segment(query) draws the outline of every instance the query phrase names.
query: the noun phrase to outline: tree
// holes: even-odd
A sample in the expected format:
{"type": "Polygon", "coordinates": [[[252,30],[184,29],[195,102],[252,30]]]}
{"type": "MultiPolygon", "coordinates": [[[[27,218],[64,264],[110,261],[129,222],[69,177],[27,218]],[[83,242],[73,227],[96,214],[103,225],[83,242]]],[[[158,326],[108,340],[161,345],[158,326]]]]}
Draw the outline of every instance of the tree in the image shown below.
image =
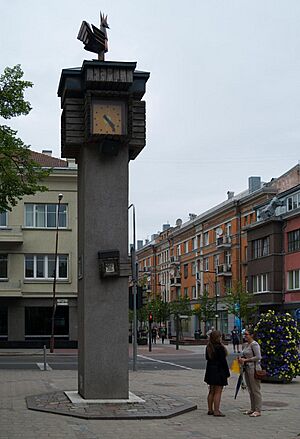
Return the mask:
{"type": "Polygon", "coordinates": [[[243,286],[241,282],[237,282],[234,288],[227,290],[226,294],[223,299],[223,303],[225,304],[228,311],[240,320],[240,324],[243,321],[248,322],[250,318],[256,313],[257,309],[257,305],[252,303],[253,295],[247,292],[243,286]]]}
{"type": "Polygon", "coordinates": [[[169,318],[170,314],[169,304],[168,303],[163,301],[160,297],[158,297],[147,304],[148,306],[148,311],[153,313],[153,317],[155,322],[159,322],[160,324],[163,322],[165,323],[168,318],[169,318]]]}
{"type": "MultiPolygon", "coordinates": [[[[49,174],[49,171],[46,171],[39,165],[32,160],[29,147],[25,145],[21,139],[16,136],[18,132],[5,125],[0,125],[0,211],[11,210],[24,195],[31,195],[39,191],[44,191],[48,188],[38,183],[49,174]]],[[[24,91],[28,88],[33,86],[31,82],[22,80],[23,76],[23,72],[19,64],[11,68],[7,67],[4,72],[0,77],[0,115],[3,119],[7,120],[20,115],[27,115],[31,109],[29,102],[24,100],[24,91]]]]}
{"type": "Polygon", "coordinates": [[[189,297],[179,297],[177,300],[170,303],[170,314],[174,316],[175,323],[176,327],[176,350],[180,349],[179,348],[179,334],[182,333],[181,322],[181,316],[190,316],[192,313],[191,308],[190,301],[189,297]]]}
{"type": "Polygon", "coordinates": [[[211,298],[209,296],[208,292],[204,291],[202,295],[199,297],[198,302],[194,307],[193,314],[197,316],[200,324],[201,320],[202,321],[204,322],[204,335],[206,335],[207,323],[207,321],[214,317],[215,315],[215,301],[211,298]]]}

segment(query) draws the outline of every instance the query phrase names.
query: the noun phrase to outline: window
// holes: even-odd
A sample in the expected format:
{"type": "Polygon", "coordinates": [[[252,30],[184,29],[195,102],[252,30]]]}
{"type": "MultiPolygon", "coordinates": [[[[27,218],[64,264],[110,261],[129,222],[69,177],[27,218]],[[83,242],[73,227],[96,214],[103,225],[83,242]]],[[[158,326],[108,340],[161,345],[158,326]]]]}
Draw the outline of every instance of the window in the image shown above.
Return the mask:
{"type": "Polygon", "coordinates": [[[8,308],[5,306],[1,306],[0,309],[0,336],[7,336],[8,334],[8,308]]]}
{"type": "Polygon", "coordinates": [[[288,287],[287,285],[288,290],[295,290],[300,288],[299,280],[300,276],[300,270],[293,270],[288,272],[288,287]]]}
{"type": "Polygon", "coordinates": [[[192,275],[195,276],[196,272],[196,263],[194,260],[191,265],[192,271],[192,275]]]}
{"type": "Polygon", "coordinates": [[[197,293],[196,286],[192,286],[192,299],[196,299],[197,297],[197,293]]]}
{"type": "Polygon", "coordinates": [[[288,233],[288,251],[290,252],[295,251],[300,249],[300,229],[298,229],[288,233]]]}
{"type": "Polygon", "coordinates": [[[197,248],[197,237],[194,237],[192,240],[192,250],[198,249],[197,248]]]}
{"type": "Polygon", "coordinates": [[[264,274],[263,274],[252,276],[252,283],[253,293],[261,292],[265,292],[268,291],[268,274],[266,273],[264,274]]]}
{"type": "MultiPolygon", "coordinates": [[[[25,226],[35,228],[56,228],[57,224],[56,224],[58,213],[58,204],[25,204],[25,226]]],[[[59,217],[59,228],[67,228],[67,204],[60,204],[59,217]]]]}
{"type": "MultiPolygon", "coordinates": [[[[25,279],[54,279],[55,257],[54,253],[47,255],[25,255],[25,279]]],[[[68,279],[68,255],[57,255],[56,275],[57,279],[68,279]]]]}
{"type": "Polygon", "coordinates": [[[179,245],[177,245],[177,249],[176,250],[177,256],[180,256],[181,254],[181,246],[179,245]]]}
{"type": "Polygon", "coordinates": [[[187,278],[188,276],[188,264],[184,264],[184,278],[187,278]]]}
{"type": "Polygon", "coordinates": [[[203,288],[205,292],[209,293],[209,284],[207,283],[203,285],[203,288]]]}
{"type": "Polygon", "coordinates": [[[224,279],[225,287],[225,291],[230,291],[232,288],[232,279],[228,278],[226,278],[224,279]]]}
{"type": "Polygon", "coordinates": [[[264,237],[266,238],[263,238],[252,241],[252,258],[255,259],[265,256],[269,255],[270,251],[269,246],[269,237],[264,237]]]}
{"type": "MultiPolygon", "coordinates": [[[[31,336],[35,337],[40,336],[49,336],[51,333],[51,327],[52,307],[25,307],[25,335],[30,337],[31,336]]],[[[54,331],[55,335],[69,335],[69,306],[57,306],[55,315],[54,326],[54,331]]]]}
{"type": "Polygon", "coordinates": [[[184,244],[184,249],[185,253],[188,253],[189,251],[188,246],[188,242],[187,240],[184,244]]]}
{"type": "Polygon", "coordinates": [[[209,271],[209,259],[207,256],[205,259],[204,257],[203,263],[203,267],[204,271],[209,271]]]}
{"type": "Polygon", "coordinates": [[[215,255],[214,256],[214,268],[217,269],[217,268],[220,264],[220,259],[219,254],[215,255]]]}
{"type": "Polygon", "coordinates": [[[7,254],[3,254],[1,255],[0,256],[0,279],[7,279],[8,275],[7,274],[7,270],[8,256],[7,254]]]}
{"type": "Polygon", "coordinates": [[[225,264],[230,265],[231,265],[231,251],[225,251],[225,264]]]}
{"type": "Polygon", "coordinates": [[[220,282],[218,281],[216,282],[215,283],[215,289],[214,293],[215,291],[215,296],[220,296],[220,282]]]}
{"type": "Polygon", "coordinates": [[[205,232],[203,235],[204,246],[208,245],[209,243],[209,232],[205,232]]]}
{"type": "Polygon", "coordinates": [[[231,222],[229,222],[225,224],[225,228],[226,234],[227,236],[231,236],[231,222]]]}
{"type": "Polygon", "coordinates": [[[184,289],[184,297],[187,298],[188,296],[188,289],[186,286],[184,289]]]}
{"type": "Polygon", "coordinates": [[[290,211],[295,209],[300,206],[300,193],[297,193],[287,198],[287,210],[290,211]]]}
{"type": "Polygon", "coordinates": [[[4,212],[0,212],[0,227],[7,227],[7,213],[6,211],[4,212]]]}

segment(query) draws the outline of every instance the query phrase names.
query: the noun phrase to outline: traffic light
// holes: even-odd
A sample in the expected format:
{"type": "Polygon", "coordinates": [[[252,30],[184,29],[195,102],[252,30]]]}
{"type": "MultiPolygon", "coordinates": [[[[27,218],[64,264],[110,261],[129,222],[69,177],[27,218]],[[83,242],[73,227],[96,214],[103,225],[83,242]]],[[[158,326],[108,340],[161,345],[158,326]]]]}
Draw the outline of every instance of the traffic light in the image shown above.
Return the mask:
{"type": "Polygon", "coordinates": [[[149,313],[149,323],[151,324],[153,321],[153,317],[152,313],[149,313]]]}
{"type": "MultiPolygon", "coordinates": [[[[143,295],[143,291],[142,287],[138,286],[137,287],[137,295],[136,308],[139,309],[144,305],[143,295]]],[[[129,288],[129,309],[132,310],[133,310],[133,288],[131,285],[129,288]]]]}

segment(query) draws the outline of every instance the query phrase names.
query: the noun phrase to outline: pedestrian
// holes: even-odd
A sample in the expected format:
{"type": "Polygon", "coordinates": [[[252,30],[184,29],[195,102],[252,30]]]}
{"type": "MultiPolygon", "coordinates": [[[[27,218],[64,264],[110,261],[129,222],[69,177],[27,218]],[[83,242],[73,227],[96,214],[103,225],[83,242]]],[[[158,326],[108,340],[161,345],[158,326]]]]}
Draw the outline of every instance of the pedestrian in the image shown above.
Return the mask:
{"type": "Polygon", "coordinates": [[[255,370],[261,370],[260,359],[261,361],[261,352],[259,344],[254,340],[254,334],[253,329],[247,328],[244,334],[246,342],[245,346],[243,347],[242,356],[238,359],[240,364],[243,365],[245,377],[246,384],[249,392],[251,405],[250,409],[243,413],[251,416],[249,417],[256,417],[261,416],[262,399],[260,385],[260,380],[257,380],[254,375],[255,370]]]}
{"type": "Polygon", "coordinates": [[[160,330],[160,335],[162,342],[163,345],[164,343],[165,338],[166,334],[166,331],[164,327],[161,327],[160,330]]]}
{"type": "Polygon", "coordinates": [[[220,406],[222,391],[224,386],[229,385],[227,380],[230,375],[229,369],[226,358],[227,354],[227,351],[221,340],[222,339],[222,335],[220,331],[216,330],[211,332],[205,353],[207,362],[204,380],[209,386],[209,392],[207,397],[208,409],[207,414],[219,417],[223,417],[225,416],[220,410],[220,406]]]}
{"type": "Polygon", "coordinates": [[[213,325],[207,332],[207,335],[206,333],[208,340],[211,334],[214,330],[214,329],[213,325]]]}
{"type": "Polygon", "coordinates": [[[237,327],[238,326],[234,326],[233,330],[231,332],[231,336],[233,347],[234,352],[236,352],[240,353],[239,344],[239,333],[237,327]]]}
{"type": "Polygon", "coordinates": [[[157,331],[156,327],[153,327],[151,331],[152,343],[156,344],[157,335],[157,331]]]}

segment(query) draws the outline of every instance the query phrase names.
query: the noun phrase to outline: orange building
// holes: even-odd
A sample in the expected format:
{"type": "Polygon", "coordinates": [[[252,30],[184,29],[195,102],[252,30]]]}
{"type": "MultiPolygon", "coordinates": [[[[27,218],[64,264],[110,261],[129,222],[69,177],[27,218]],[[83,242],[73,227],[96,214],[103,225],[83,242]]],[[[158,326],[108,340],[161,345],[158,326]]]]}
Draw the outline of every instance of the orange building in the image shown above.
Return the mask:
{"type": "MultiPolygon", "coordinates": [[[[247,226],[256,221],[256,206],[262,204],[273,197],[277,193],[299,184],[299,164],[277,179],[273,179],[268,183],[262,183],[260,177],[250,177],[248,189],[236,195],[232,192],[227,192],[227,200],[199,215],[190,214],[188,221],[184,223],[179,219],[174,226],[164,225],[161,233],[152,236],[152,240],[137,251],[137,259],[139,264],[140,282],[147,278],[147,288],[149,300],[159,295],[164,301],[172,301],[181,296],[186,296],[190,298],[192,308],[196,304],[200,295],[206,290],[215,301],[216,309],[216,318],[209,322],[209,326],[216,326],[225,334],[229,334],[234,324],[234,317],[228,314],[222,299],[226,291],[240,281],[247,290],[247,226]]],[[[189,321],[185,322],[184,335],[192,336],[199,325],[195,315],[189,321]]],[[[175,332],[173,327],[168,329],[175,332]]]]}

